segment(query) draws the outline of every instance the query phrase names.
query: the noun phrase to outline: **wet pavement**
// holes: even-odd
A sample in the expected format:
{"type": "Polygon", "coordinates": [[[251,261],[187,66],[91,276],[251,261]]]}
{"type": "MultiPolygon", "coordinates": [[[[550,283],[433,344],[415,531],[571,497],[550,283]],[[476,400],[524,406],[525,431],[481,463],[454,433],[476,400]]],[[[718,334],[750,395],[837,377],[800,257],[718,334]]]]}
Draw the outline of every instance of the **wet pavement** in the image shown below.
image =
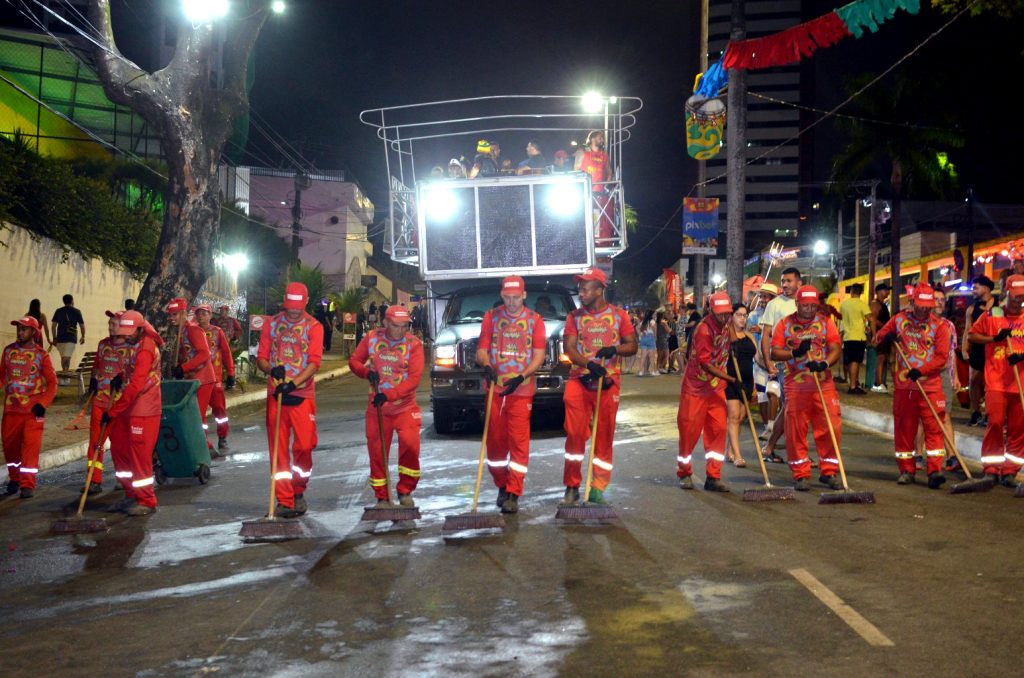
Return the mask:
{"type": "MultiPolygon", "coordinates": [[[[35,500],[0,499],[0,645],[8,648],[5,669],[39,674],[361,676],[754,675],[921,675],[984,675],[1002,673],[1017,660],[1013,642],[1001,641],[1018,620],[1024,501],[1002,488],[975,496],[896,486],[891,441],[848,426],[843,437],[851,489],[875,492],[877,505],[818,505],[819,487],[791,502],[743,503],[742,491],[761,482],[748,434],[744,439],[747,469],[726,468],[729,495],[679,491],[675,479],[677,377],[625,377],[612,484],[607,494],[621,520],[605,526],[559,525],[554,520],[561,478],[563,436],[557,429],[535,434],[525,496],[503,531],[443,536],[444,517],[468,510],[479,449],[479,429],[441,438],[433,433],[424,389],[423,479],[415,495],[424,517],[415,523],[360,524],[362,506],[372,503],[363,435],[364,382],[348,377],[318,385],[320,445],[315,454],[304,540],[248,545],[237,536],[241,521],[264,515],[269,490],[266,433],[260,412],[233,413],[232,457],[215,464],[210,484],[180,478],[158,488],[160,511],[147,519],[99,512],[122,493],[110,490],[89,502],[88,517],[107,517],[111,530],[97,535],[49,536],[49,527],[75,499],[84,465],[74,464],[43,473],[35,500]]],[[[486,473],[481,510],[493,511],[496,492],[486,473]]],[[[788,485],[788,469],[770,465],[773,481],[788,485]]]]}

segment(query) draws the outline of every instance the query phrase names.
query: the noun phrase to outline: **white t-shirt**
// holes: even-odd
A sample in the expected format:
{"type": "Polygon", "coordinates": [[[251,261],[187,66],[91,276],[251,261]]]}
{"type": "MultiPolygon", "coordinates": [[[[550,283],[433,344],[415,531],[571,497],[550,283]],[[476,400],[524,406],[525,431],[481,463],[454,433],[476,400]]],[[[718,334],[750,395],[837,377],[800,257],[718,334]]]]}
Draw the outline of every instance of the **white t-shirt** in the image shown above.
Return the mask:
{"type": "Polygon", "coordinates": [[[768,303],[760,320],[760,325],[763,326],[767,325],[770,333],[782,319],[796,312],[796,300],[780,295],[768,303]]]}

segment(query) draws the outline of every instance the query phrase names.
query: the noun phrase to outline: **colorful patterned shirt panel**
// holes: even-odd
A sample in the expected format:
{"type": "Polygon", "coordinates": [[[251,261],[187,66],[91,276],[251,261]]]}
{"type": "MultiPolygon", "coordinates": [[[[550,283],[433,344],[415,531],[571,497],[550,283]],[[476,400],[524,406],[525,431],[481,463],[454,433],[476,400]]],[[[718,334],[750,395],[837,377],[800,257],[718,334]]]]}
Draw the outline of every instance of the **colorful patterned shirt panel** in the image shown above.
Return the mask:
{"type": "MultiPolygon", "coordinates": [[[[525,307],[518,316],[513,316],[502,306],[487,311],[482,322],[478,348],[488,352],[490,363],[497,374],[497,387],[501,388],[507,381],[523,373],[532,360],[534,349],[546,349],[547,337],[544,322],[539,314],[525,307]]],[[[514,392],[514,396],[532,396],[536,389],[535,379],[531,375],[514,392]]]]}

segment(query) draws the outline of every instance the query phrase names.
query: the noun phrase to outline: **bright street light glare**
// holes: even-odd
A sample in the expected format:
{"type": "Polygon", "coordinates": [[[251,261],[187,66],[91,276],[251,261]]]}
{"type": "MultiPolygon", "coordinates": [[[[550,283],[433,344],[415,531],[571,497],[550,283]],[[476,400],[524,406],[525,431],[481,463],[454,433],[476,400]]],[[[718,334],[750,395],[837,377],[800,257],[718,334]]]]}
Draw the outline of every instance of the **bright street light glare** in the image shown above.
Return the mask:
{"type": "Polygon", "coordinates": [[[276,14],[281,14],[285,11],[286,7],[284,0],[274,0],[271,5],[272,11],[276,14]]]}
{"type": "Polygon", "coordinates": [[[425,205],[428,217],[434,222],[445,222],[452,218],[455,214],[458,208],[458,200],[451,190],[442,188],[438,188],[429,191],[425,197],[425,205]]]}
{"type": "Polygon", "coordinates": [[[813,251],[815,255],[822,256],[828,253],[829,249],[829,245],[825,240],[819,240],[814,243],[813,247],[813,251]]]}
{"type": "Polygon", "coordinates": [[[182,0],[182,5],[185,16],[188,20],[194,23],[207,23],[216,19],[223,18],[228,13],[228,0],[182,0]]]}
{"type": "Polygon", "coordinates": [[[609,103],[614,105],[618,102],[618,98],[615,96],[610,96],[608,100],[609,103]]]}
{"type": "Polygon", "coordinates": [[[582,193],[579,184],[555,184],[548,188],[547,202],[550,209],[557,214],[561,216],[568,216],[579,212],[582,204],[582,193]]]}
{"type": "Polygon", "coordinates": [[[719,285],[722,281],[722,277],[721,275],[716,273],[712,275],[711,280],[711,282],[715,285],[719,285]]]}
{"type": "Polygon", "coordinates": [[[601,112],[605,103],[604,97],[599,92],[591,91],[583,95],[581,103],[584,110],[588,113],[596,113],[601,112]]]}

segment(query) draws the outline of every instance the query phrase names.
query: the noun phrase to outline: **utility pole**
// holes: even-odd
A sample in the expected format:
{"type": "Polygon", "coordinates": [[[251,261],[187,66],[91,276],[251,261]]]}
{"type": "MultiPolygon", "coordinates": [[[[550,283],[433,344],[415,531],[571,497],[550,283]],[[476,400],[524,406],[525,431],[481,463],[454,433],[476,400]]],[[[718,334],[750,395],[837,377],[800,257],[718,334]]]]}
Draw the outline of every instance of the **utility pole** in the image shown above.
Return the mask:
{"type": "MultiPolygon", "coordinates": [[[[706,73],[708,68],[709,30],[709,0],[701,0],[700,73],[706,73]]],[[[698,310],[703,308],[702,297],[705,273],[704,268],[704,255],[698,253],[694,258],[693,283],[693,302],[698,310]]],[[[697,198],[706,198],[706,188],[705,183],[707,175],[706,161],[700,160],[698,164],[698,183],[697,198]]]]}
{"type": "Polygon", "coordinates": [[[974,200],[973,195],[973,188],[969,188],[967,200],[968,244],[966,268],[966,275],[963,279],[964,284],[970,285],[973,284],[974,274],[974,253],[975,227],[973,209],[974,200]]]}
{"type": "Polygon", "coordinates": [[[295,199],[292,209],[292,239],[291,244],[293,257],[297,262],[299,258],[299,252],[302,245],[302,241],[300,234],[302,229],[301,222],[301,196],[303,191],[311,187],[311,180],[306,174],[299,172],[295,177],[294,181],[295,199]]]}
{"type": "Polygon", "coordinates": [[[877,255],[877,238],[878,230],[876,221],[877,181],[874,181],[871,187],[871,203],[869,213],[869,230],[868,271],[868,294],[873,298],[875,283],[875,271],[877,255]]]}
{"type": "Polygon", "coordinates": [[[842,200],[840,200],[838,215],[836,258],[837,263],[835,272],[837,280],[841,281],[845,279],[845,272],[843,252],[843,219],[842,200]]]}
{"type": "MultiPolygon", "coordinates": [[[[728,211],[726,236],[727,242],[726,263],[727,291],[732,299],[740,300],[742,296],[745,231],[744,227],[746,159],[746,69],[729,69],[729,78],[727,112],[727,197],[728,211]]],[[[732,12],[730,41],[740,41],[746,38],[744,0],[732,0],[732,12]]]]}

